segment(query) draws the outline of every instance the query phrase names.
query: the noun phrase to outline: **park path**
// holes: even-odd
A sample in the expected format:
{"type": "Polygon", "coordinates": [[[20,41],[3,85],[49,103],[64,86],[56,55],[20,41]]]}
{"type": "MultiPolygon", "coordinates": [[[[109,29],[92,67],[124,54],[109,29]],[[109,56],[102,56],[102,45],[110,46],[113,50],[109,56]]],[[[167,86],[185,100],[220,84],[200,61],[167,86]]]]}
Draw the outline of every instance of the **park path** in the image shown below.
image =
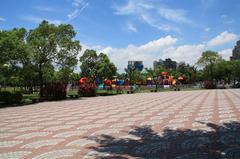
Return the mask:
{"type": "Polygon", "coordinates": [[[74,100],[55,102],[47,102],[19,107],[4,108],[0,109],[0,159],[11,158],[20,159],[28,159],[32,158],[37,159],[74,158],[78,159],[83,158],[98,158],[108,154],[89,148],[99,146],[95,137],[101,135],[108,135],[117,138],[128,138],[138,140],[135,136],[128,133],[136,127],[151,126],[151,129],[161,135],[162,131],[167,128],[174,130],[177,129],[186,129],[208,131],[212,131],[212,128],[203,123],[210,123],[219,124],[234,121],[240,122],[240,89],[228,89],[226,90],[208,90],[190,91],[170,92],[129,94],[105,97],[85,98],[78,100],[74,100]]]}

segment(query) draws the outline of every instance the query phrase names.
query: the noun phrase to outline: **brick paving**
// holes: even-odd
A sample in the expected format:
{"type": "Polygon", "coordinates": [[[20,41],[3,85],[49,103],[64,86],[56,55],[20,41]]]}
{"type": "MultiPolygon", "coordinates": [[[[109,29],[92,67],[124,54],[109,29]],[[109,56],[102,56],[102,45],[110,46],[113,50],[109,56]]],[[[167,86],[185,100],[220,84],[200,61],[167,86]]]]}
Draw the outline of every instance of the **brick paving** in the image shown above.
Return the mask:
{"type": "Polygon", "coordinates": [[[192,152],[193,149],[202,148],[211,142],[212,138],[202,135],[208,133],[217,136],[212,132],[227,132],[226,124],[232,122],[231,128],[231,132],[220,136],[216,139],[217,143],[223,144],[225,146],[213,146],[215,151],[217,147],[221,152],[218,156],[225,155],[229,156],[224,158],[240,158],[240,136],[238,132],[240,128],[240,89],[229,89],[227,90],[180,91],[176,92],[148,93],[112,96],[106,97],[86,98],[78,100],[63,101],[57,102],[46,102],[28,106],[4,108],[0,109],[0,159],[23,159],[31,158],[38,159],[81,158],[164,158],[188,159],[193,158],[209,158],[209,153],[204,151],[192,152]],[[174,140],[172,140],[173,135],[166,137],[166,129],[175,133],[174,140]],[[179,132],[183,136],[187,134],[189,137],[182,140],[178,137],[179,132]],[[169,156],[169,152],[173,151],[177,149],[179,150],[169,156]],[[198,137],[193,140],[191,136],[198,137]]]}

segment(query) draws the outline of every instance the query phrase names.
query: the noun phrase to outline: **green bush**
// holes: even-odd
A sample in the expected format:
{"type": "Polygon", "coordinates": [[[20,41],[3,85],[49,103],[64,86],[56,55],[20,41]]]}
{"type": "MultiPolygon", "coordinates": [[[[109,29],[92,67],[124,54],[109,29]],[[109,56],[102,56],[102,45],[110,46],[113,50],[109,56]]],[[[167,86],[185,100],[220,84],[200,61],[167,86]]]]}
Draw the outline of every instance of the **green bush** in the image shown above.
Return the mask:
{"type": "Polygon", "coordinates": [[[0,91],[0,102],[2,102],[6,104],[20,104],[22,101],[23,97],[22,93],[18,91],[14,92],[4,91],[0,91]]]}

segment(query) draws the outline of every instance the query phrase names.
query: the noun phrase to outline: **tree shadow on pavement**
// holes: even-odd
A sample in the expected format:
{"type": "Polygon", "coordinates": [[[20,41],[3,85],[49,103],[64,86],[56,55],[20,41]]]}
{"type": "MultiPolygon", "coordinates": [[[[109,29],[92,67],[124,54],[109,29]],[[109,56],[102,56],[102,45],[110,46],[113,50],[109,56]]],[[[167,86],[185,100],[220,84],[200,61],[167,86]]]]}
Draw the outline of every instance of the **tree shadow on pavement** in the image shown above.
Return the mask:
{"type": "Polygon", "coordinates": [[[94,153],[90,154],[93,158],[104,159],[125,159],[129,158],[150,159],[240,159],[240,122],[232,122],[226,123],[219,125],[212,123],[207,123],[199,122],[205,124],[212,129],[212,131],[196,130],[187,129],[183,130],[179,130],[165,129],[162,133],[154,132],[150,126],[136,127],[129,131],[128,135],[124,137],[118,138],[113,137],[108,135],[101,135],[92,137],[89,139],[93,140],[99,144],[98,146],[89,147],[94,153]]]}

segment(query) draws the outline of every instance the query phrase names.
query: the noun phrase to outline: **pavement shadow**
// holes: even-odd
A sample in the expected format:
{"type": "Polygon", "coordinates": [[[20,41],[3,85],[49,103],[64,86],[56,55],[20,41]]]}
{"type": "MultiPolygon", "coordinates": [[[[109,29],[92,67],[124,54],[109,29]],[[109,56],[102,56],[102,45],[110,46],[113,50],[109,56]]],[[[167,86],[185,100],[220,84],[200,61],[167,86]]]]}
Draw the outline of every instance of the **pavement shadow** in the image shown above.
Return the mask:
{"type": "Polygon", "coordinates": [[[212,129],[212,131],[196,130],[187,129],[183,130],[178,130],[166,129],[161,133],[155,132],[150,126],[136,127],[129,131],[127,136],[119,138],[107,135],[102,135],[91,137],[90,139],[98,143],[98,146],[89,147],[92,151],[92,157],[99,159],[125,159],[129,158],[150,159],[240,159],[240,122],[232,122],[226,123],[219,125],[212,123],[207,123],[199,122],[205,124],[212,129]]]}

